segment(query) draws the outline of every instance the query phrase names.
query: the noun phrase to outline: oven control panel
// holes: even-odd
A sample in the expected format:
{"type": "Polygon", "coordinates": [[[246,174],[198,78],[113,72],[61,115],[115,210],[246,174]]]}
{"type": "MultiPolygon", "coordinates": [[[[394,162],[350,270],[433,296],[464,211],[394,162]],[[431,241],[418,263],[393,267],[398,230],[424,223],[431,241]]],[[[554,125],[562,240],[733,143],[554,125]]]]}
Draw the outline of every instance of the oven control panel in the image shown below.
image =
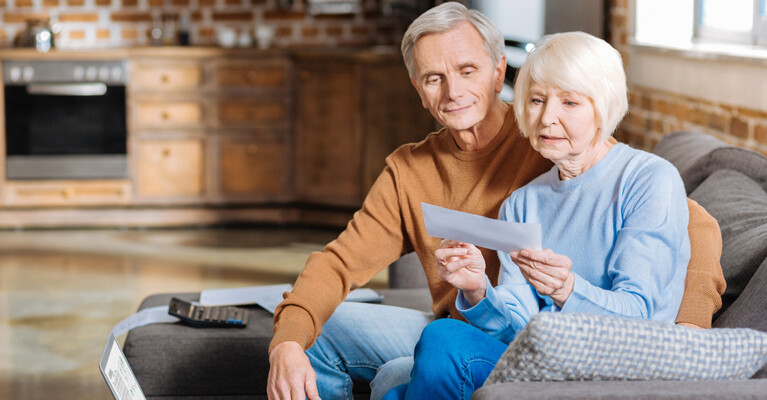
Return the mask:
{"type": "Polygon", "coordinates": [[[55,61],[25,61],[13,60],[11,61],[3,61],[3,72],[4,84],[8,86],[24,85],[30,83],[82,83],[98,82],[110,85],[124,85],[127,81],[127,73],[126,62],[122,60],[55,61]]]}

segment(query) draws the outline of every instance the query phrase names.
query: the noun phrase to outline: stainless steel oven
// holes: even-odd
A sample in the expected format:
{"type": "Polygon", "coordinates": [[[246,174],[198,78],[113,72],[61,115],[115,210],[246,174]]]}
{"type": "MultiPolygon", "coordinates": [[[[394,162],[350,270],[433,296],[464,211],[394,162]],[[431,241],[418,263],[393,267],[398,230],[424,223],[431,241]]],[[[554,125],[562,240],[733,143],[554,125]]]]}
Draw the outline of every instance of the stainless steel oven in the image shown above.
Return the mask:
{"type": "Polygon", "coordinates": [[[67,61],[28,61],[11,60],[3,62],[5,121],[6,176],[8,180],[63,179],[111,179],[127,177],[126,74],[126,63],[122,60],[67,61]]]}

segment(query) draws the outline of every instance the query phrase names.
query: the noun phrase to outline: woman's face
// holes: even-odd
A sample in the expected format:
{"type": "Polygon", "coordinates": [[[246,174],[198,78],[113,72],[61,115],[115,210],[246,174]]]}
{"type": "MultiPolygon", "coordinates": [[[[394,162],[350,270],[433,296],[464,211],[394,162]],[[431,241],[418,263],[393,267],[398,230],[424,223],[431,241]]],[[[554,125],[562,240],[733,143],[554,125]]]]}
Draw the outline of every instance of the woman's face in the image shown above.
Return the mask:
{"type": "Polygon", "coordinates": [[[525,122],[532,147],[544,157],[558,164],[563,163],[572,164],[575,168],[580,163],[588,163],[600,140],[596,138],[599,130],[599,124],[593,104],[589,97],[573,92],[568,92],[555,87],[543,86],[533,82],[530,88],[527,104],[527,118],[525,122]]]}

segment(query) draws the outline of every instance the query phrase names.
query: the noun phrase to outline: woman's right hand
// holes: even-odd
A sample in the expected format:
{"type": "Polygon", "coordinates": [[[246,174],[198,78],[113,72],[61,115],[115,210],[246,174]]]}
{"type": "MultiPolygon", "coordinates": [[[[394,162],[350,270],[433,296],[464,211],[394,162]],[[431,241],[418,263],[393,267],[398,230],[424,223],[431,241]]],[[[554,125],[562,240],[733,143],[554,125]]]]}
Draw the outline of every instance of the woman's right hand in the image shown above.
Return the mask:
{"type": "Polygon", "coordinates": [[[439,248],[435,251],[436,265],[440,278],[463,292],[465,299],[473,306],[485,297],[487,281],[485,275],[486,264],[481,252],[477,247],[472,244],[445,239],[440,244],[439,248]]]}

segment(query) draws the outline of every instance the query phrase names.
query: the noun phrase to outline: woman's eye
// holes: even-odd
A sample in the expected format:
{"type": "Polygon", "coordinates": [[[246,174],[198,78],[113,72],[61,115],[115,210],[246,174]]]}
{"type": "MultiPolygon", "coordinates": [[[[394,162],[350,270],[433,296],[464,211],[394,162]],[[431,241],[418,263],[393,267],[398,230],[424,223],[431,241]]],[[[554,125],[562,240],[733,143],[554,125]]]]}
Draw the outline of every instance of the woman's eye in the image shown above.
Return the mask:
{"type": "Polygon", "coordinates": [[[531,103],[536,104],[543,104],[543,100],[542,99],[534,98],[532,100],[531,98],[531,103]]]}
{"type": "Polygon", "coordinates": [[[577,106],[578,104],[577,102],[571,101],[566,101],[564,102],[566,106],[571,106],[569,107],[577,106]]]}

